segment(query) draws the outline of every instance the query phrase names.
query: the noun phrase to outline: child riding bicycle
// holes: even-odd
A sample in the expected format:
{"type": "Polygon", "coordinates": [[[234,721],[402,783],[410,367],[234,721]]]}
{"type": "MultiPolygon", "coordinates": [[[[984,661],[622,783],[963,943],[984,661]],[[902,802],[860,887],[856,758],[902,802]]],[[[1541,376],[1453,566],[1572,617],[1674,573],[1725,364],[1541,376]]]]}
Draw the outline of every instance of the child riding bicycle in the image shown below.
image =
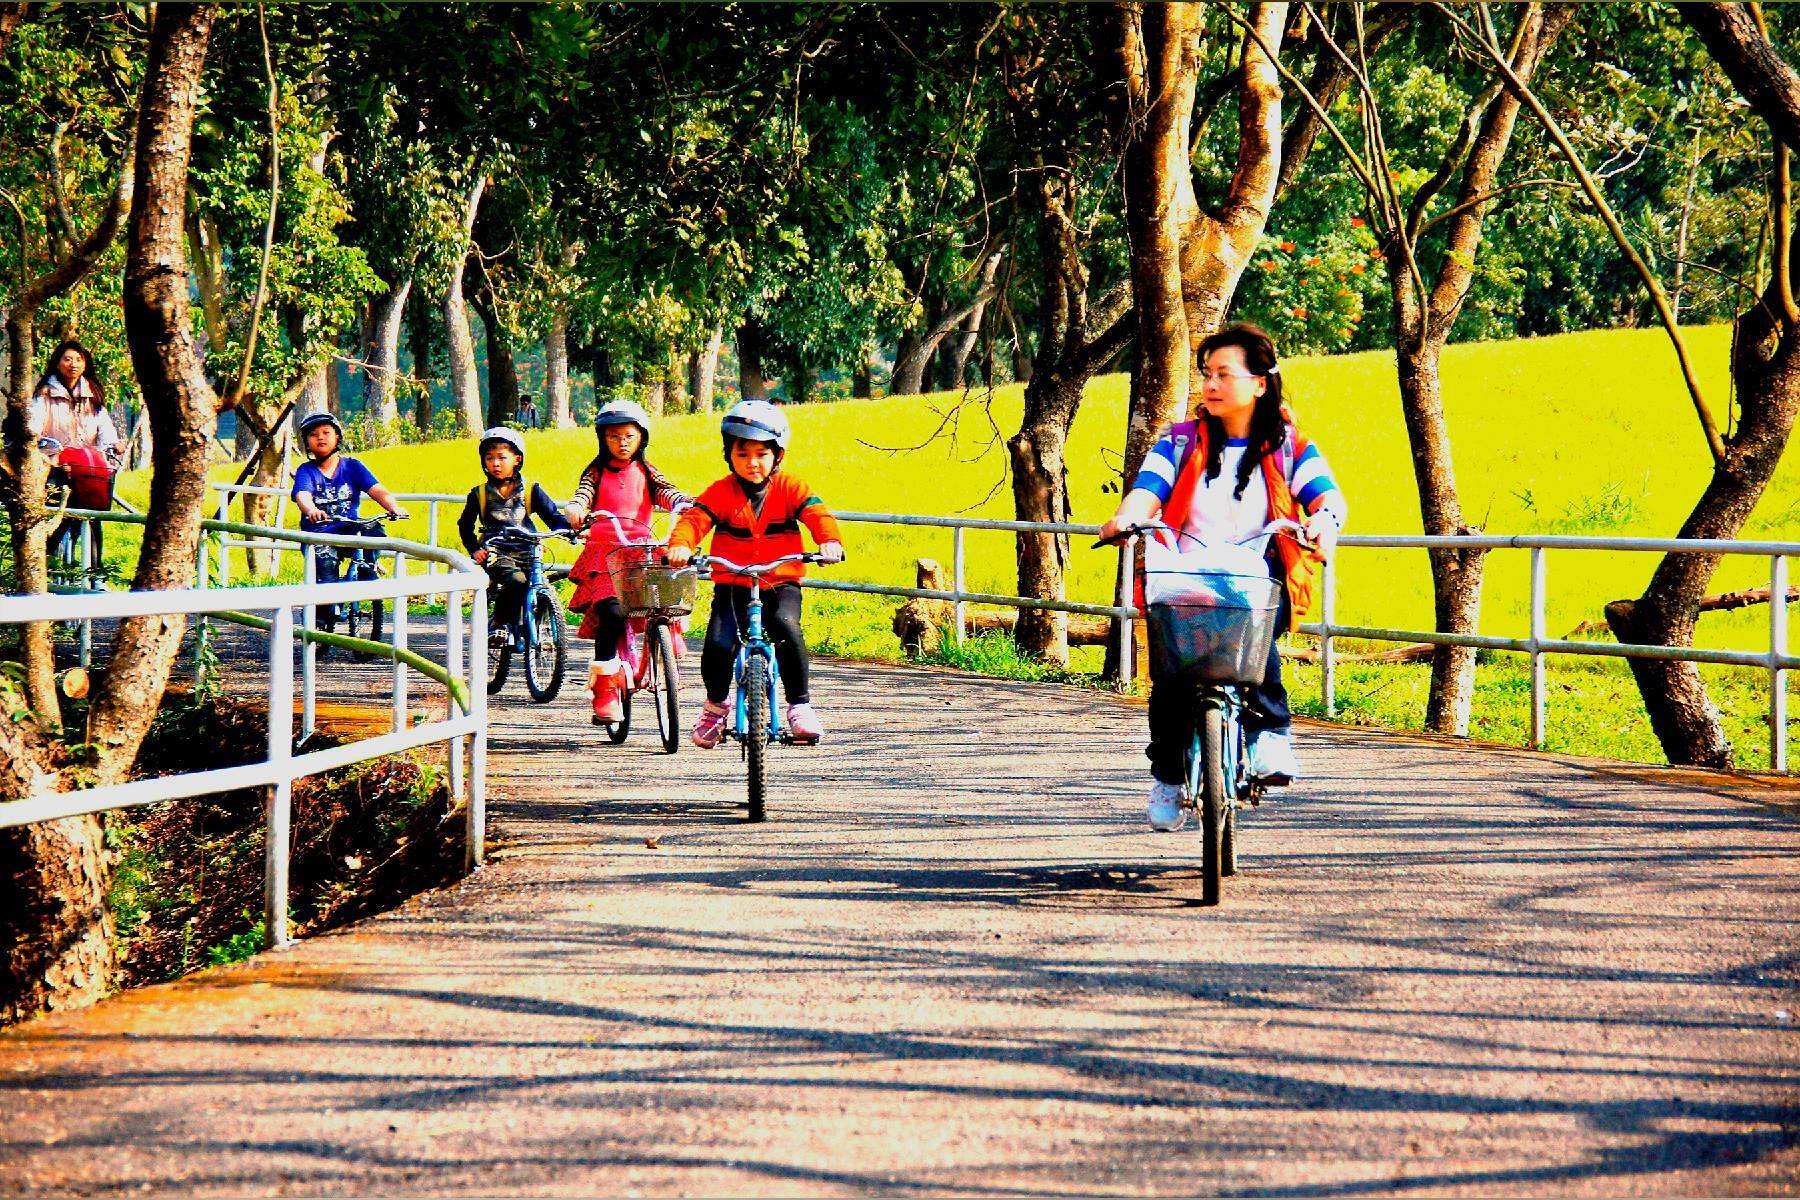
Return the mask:
{"type": "MultiPolygon", "coordinates": [[[[650,416],[639,404],[617,397],[601,405],[593,421],[598,445],[596,456],[583,471],[574,496],[565,506],[562,514],[578,529],[594,514],[610,512],[627,538],[650,537],[650,518],[655,508],[673,512],[692,500],[668,481],[645,457],[650,438],[650,416]]],[[[575,587],[569,607],[585,614],[576,636],[593,639],[594,647],[589,682],[595,724],[612,725],[622,720],[625,665],[617,653],[626,631],[626,617],[607,568],[607,554],[620,544],[614,528],[596,519],[569,578],[575,587]]]]}
{"type": "Polygon", "coordinates": [[[551,530],[568,531],[572,528],[543,487],[520,474],[526,457],[522,436],[505,426],[486,429],[477,448],[486,479],[470,491],[457,523],[463,546],[488,573],[494,599],[489,641],[506,645],[517,623],[529,583],[529,563],[484,544],[505,529],[535,529],[531,517],[540,516],[551,530]]]}
{"type": "MultiPolygon", "coordinates": [[[[741,400],[726,413],[721,424],[723,451],[731,472],[705,489],[677,523],[669,541],[668,562],[683,567],[710,530],[714,555],[745,565],[762,563],[804,550],[800,529],[803,524],[813,535],[825,562],[843,562],[844,551],[837,521],[806,483],[779,470],[790,440],[789,421],[778,407],[764,400],[741,400]]],[[[788,704],[787,723],[790,740],[804,745],[818,742],[825,732],[810,703],[808,655],[800,622],[802,564],[786,563],[769,573],[764,621],[773,645],[788,704]]],[[[744,628],[750,596],[749,580],[715,568],[715,588],[701,664],[707,699],[691,739],[696,746],[710,750],[722,740],[740,628],[744,628]]]]}
{"type": "MultiPolygon", "coordinates": [[[[1282,381],[1274,347],[1265,332],[1250,324],[1234,324],[1204,340],[1199,348],[1202,390],[1199,419],[1175,423],[1158,439],[1114,516],[1100,530],[1101,539],[1114,539],[1157,517],[1174,532],[1159,535],[1165,550],[1177,551],[1176,540],[1213,545],[1255,540],[1272,520],[1299,521],[1311,548],[1289,533],[1276,533],[1262,549],[1268,572],[1283,583],[1277,629],[1296,627],[1311,606],[1316,563],[1330,556],[1347,514],[1346,503],[1321,452],[1295,426],[1283,404],[1282,381]]],[[[1152,681],[1149,709],[1152,784],[1148,806],[1149,823],[1156,830],[1174,830],[1182,824],[1183,757],[1194,727],[1196,684],[1177,678],[1152,681]]],[[[1300,774],[1290,735],[1290,713],[1273,640],[1262,682],[1248,689],[1244,716],[1250,775],[1268,785],[1283,786],[1300,774]]]]}
{"type": "Polygon", "coordinates": [[[311,460],[297,467],[290,494],[303,515],[300,524],[302,531],[332,533],[336,524],[357,520],[363,495],[367,495],[398,521],[409,516],[394,500],[391,494],[358,459],[342,453],[343,428],[337,417],[329,413],[315,413],[301,420],[298,433],[311,460]]]}

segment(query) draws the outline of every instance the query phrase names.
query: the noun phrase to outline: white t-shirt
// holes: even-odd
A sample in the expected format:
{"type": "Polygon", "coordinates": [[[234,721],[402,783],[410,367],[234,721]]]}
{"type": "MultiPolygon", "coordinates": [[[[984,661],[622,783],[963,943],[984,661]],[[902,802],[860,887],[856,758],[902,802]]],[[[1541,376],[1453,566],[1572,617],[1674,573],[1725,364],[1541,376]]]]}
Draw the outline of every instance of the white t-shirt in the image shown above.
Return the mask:
{"type": "MultiPolygon", "coordinates": [[[[1208,543],[1234,543],[1259,535],[1270,520],[1268,492],[1259,467],[1254,469],[1240,497],[1233,495],[1238,483],[1238,471],[1248,446],[1248,439],[1230,439],[1223,448],[1219,473],[1208,480],[1201,463],[1198,482],[1183,532],[1208,543]]],[[[1251,542],[1251,546],[1261,551],[1261,544],[1251,542]]]]}

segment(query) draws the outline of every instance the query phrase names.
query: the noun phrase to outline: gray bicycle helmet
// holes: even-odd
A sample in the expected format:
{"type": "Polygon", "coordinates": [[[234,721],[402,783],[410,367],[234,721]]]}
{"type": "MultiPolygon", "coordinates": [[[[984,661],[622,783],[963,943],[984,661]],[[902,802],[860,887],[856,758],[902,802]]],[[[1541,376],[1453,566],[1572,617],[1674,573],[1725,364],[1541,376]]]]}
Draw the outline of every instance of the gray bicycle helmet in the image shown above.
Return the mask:
{"type": "Polygon", "coordinates": [[[636,424],[643,436],[642,447],[647,447],[651,437],[650,416],[642,406],[630,400],[622,398],[613,398],[601,405],[596,413],[594,424],[597,439],[603,439],[606,427],[627,424],[636,424]]]}
{"type": "Polygon", "coordinates": [[[522,437],[512,429],[504,426],[496,426],[485,430],[478,444],[478,456],[484,456],[487,449],[493,444],[504,444],[513,449],[519,456],[522,464],[525,458],[525,448],[522,437]]]}
{"type": "Polygon", "coordinates": [[[774,443],[778,456],[784,454],[790,437],[790,428],[786,416],[778,406],[766,400],[750,399],[739,401],[728,410],[721,421],[722,442],[725,454],[728,459],[732,440],[739,439],[774,443]]]}

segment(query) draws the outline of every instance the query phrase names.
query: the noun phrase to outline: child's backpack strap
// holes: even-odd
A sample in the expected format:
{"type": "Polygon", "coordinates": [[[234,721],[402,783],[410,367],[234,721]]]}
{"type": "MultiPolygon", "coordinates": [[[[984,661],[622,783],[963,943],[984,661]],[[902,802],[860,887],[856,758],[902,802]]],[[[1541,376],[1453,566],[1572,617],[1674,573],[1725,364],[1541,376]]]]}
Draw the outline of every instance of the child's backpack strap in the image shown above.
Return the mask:
{"type": "Polygon", "coordinates": [[[1175,458],[1174,465],[1177,478],[1186,465],[1199,441],[1199,420],[1188,420],[1172,424],[1168,435],[1172,441],[1175,458]]]}

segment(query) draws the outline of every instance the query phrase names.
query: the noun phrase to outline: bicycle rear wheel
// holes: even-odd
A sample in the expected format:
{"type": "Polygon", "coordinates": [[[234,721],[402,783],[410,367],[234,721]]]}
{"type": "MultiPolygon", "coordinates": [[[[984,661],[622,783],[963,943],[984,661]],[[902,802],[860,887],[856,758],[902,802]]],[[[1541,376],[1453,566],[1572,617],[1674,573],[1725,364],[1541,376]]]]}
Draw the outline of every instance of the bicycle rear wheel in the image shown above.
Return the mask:
{"type": "Polygon", "coordinates": [[[667,623],[659,623],[655,626],[650,669],[652,674],[651,693],[657,709],[658,725],[665,753],[676,753],[681,743],[678,687],[679,683],[673,641],[673,631],[667,623]]]}
{"type": "Polygon", "coordinates": [[[1220,902],[1224,869],[1224,851],[1230,807],[1227,785],[1224,702],[1216,696],[1203,696],[1201,700],[1197,747],[1201,757],[1199,774],[1200,792],[1199,803],[1202,840],[1202,905],[1215,905],[1220,902]]]}
{"type": "Polygon", "coordinates": [[[534,702],[548,703],[556,697],[563,682],[566,664],[566,625],[560,600],[552,590],[546,588],[533,591],[527,598],[527,645],[524,664],[526,686],[534,702]]]}
{"type": "Polygon", "coordinates": [[[632,718],[632,704],[633,690],[629,685],[619,688],[619,696],[621,707],[621,719],[617,722],[605,726],[611,744],[622,744],[628,736],[632,718]]]}
{"type": "Polygon", "coordinates": [[[487,691],[490,696],[498,694],[503,689],[508,677],[513,652],[510,639],[501,645],[495,645],[491,629],[488,648],[488,674],[487,691]]]}
{"type": "Polygon", "coordinates": [[[745,670],[739,684],[744,694],[747,728],[743,731],[748,780],[748,822],[760,822],[766,819],[766,755],[768,744],[769,710],[769,686],[768,663],[761,655],[753,652],[746,656],[745,670]]]}

